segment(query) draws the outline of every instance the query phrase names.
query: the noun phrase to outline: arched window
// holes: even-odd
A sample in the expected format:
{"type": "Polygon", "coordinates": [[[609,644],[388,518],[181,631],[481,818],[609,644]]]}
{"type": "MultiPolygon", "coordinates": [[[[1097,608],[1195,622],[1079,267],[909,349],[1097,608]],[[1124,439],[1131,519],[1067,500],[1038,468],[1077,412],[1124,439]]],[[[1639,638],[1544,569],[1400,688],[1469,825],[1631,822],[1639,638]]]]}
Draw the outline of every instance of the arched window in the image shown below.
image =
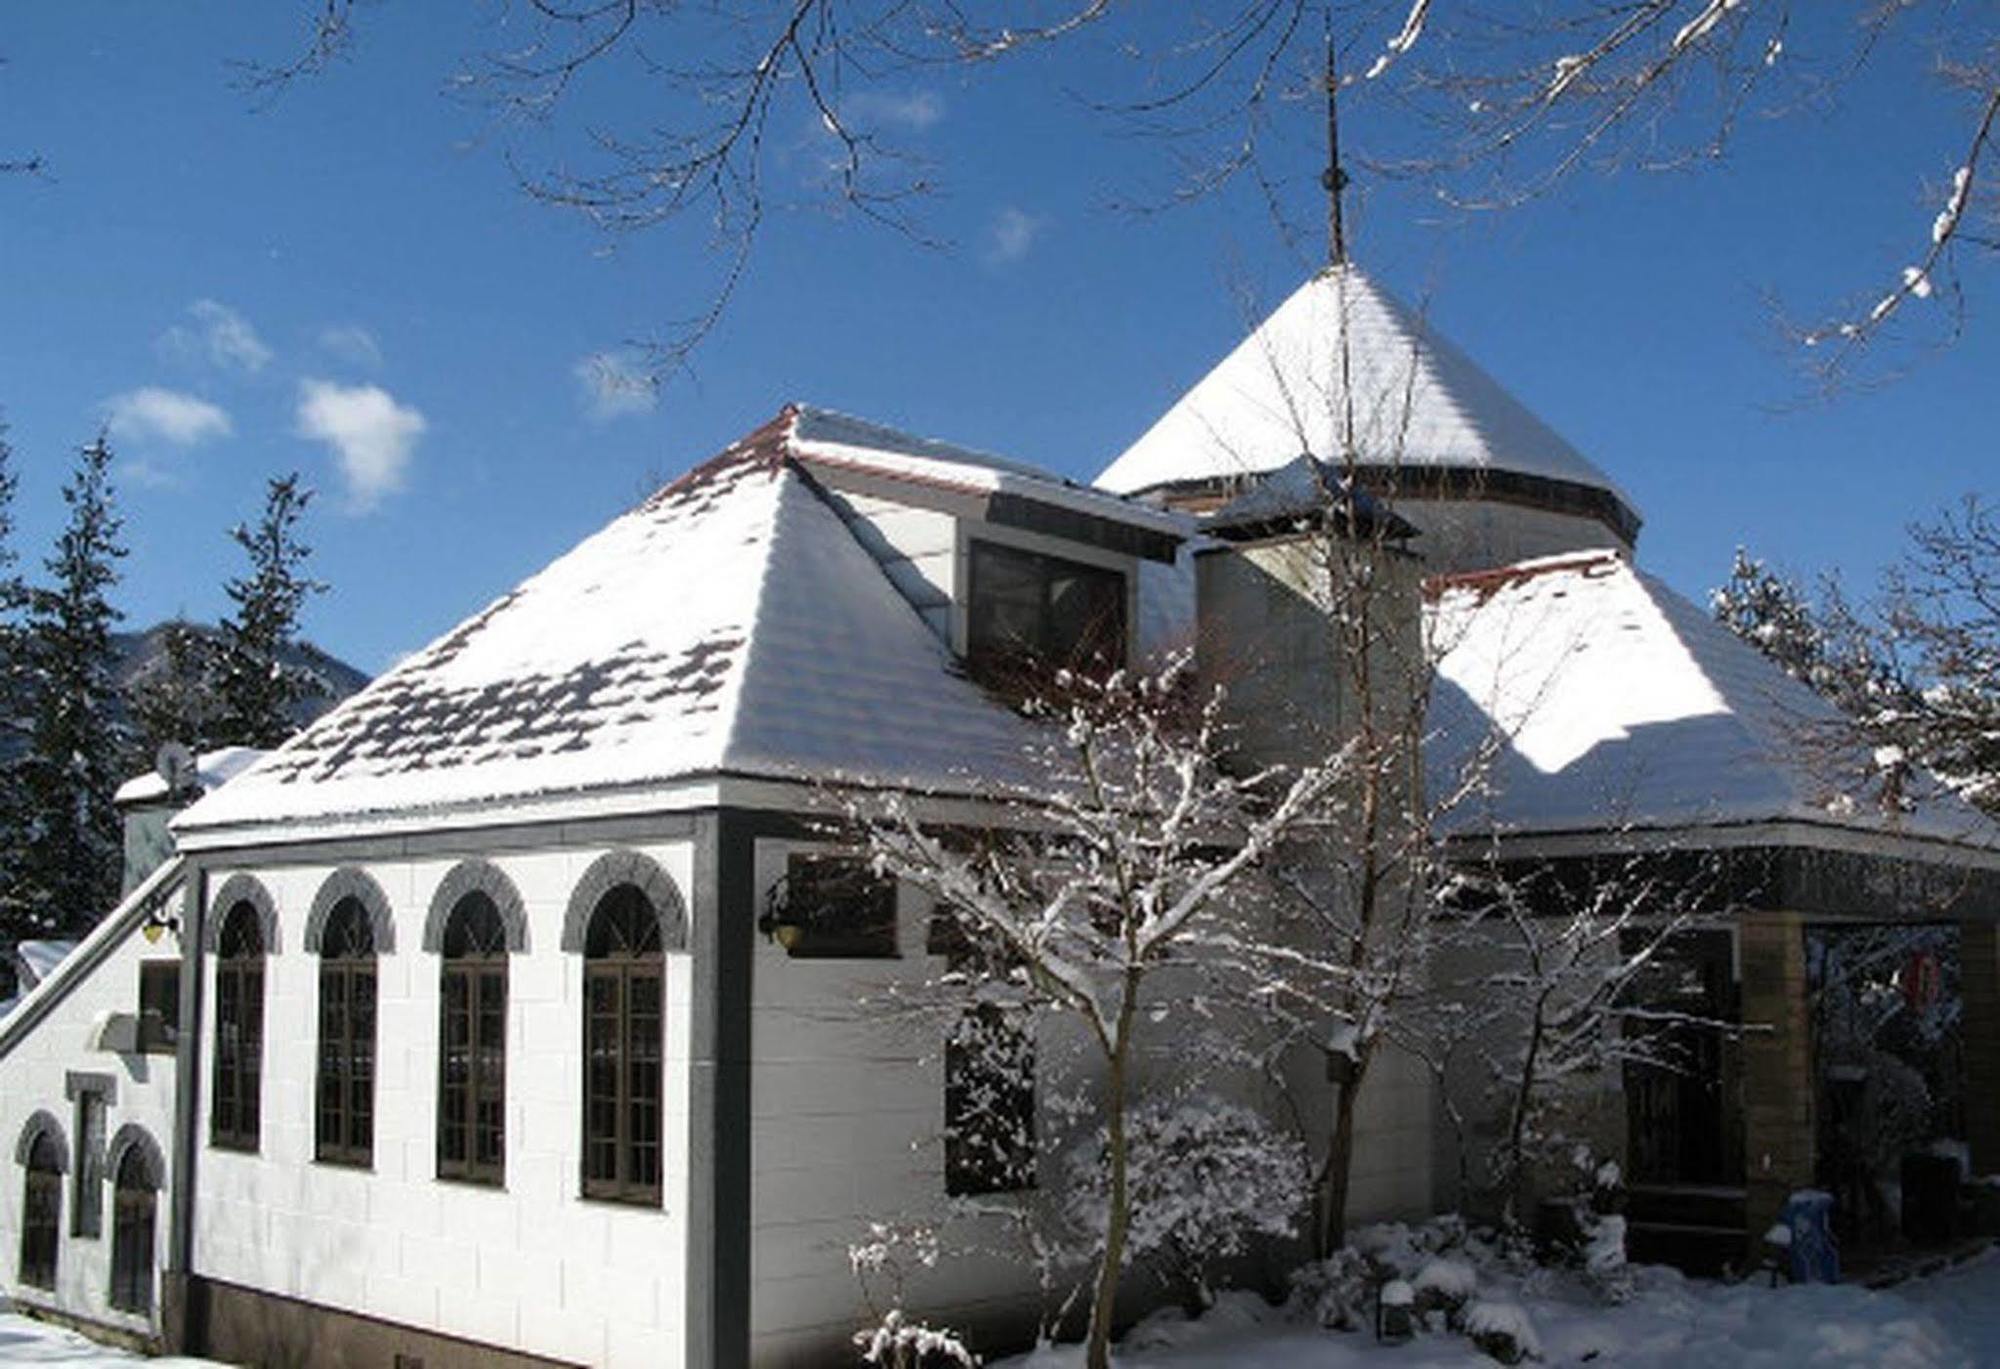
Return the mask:
{"type": "Polygon", "coordinates": [[[358,897],[346,896],[337,901],[327,919],[321,938],[319,1044],[316,1097],[316,1158],[322,1161],[363,1166],[372,1164],[372,1152],[377,985],[374,935],[369,913],[358,897]]]}
{"type": "Polygon", "coordinates": [[[160,1179],[144,1145],[128,1145],[114,1175],[114,1224],[110,1300],[112,1307],[139,1314],[151,1313],[153,1298],[156,1212],[156,1197],[160,1179]]]}
{"type": "Polygon", "coordinates": [[[451,909],[442,938],[440,1065],[437,1148],[439,1176],[497,1185],[504,1181],[505,1137],[504,1122],[508,968],[506,931],[497,906],[486,892],[475,890],[464,894],[451,909]]]}
{"type": "Polygon", "coordinates": [[[606,892],[594,908],[585,938],[583,1185],[584,1195],[655,1206],[661,1201],[662,1151],[663,961],[660,920],[649,898],[633,884],[618,884],[606,892]]]}
{"type": "Polygon", "coordinates": [[[62,1145],[50,1131],[43,1130],[32,1141],[26,1160],[19,1275],[21,1283],[49,1290],[55,1287],[62,1199],[62,1145]]]}
{"type": "Polygon", "coordinates": [[[248,899],[235,901],[224,917],[217,945],[215,1072],[212,1113],[212,1143],[219,1147],[255,1151],[259,1142],[264,938],[257,909],[248,899]]]}

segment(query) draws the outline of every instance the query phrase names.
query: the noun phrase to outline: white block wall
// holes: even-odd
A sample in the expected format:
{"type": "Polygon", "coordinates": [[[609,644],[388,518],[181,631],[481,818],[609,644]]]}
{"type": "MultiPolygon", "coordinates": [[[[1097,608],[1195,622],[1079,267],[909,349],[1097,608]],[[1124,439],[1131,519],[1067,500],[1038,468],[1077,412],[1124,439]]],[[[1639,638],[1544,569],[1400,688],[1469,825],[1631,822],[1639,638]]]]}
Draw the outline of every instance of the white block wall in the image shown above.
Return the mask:
{"type": "MultiPolygon", "coordinates": [[[[103,1139],[106,1144],[126,1122],[143,1126],[171,1166],[176,1064],[171,1055],[118,1053],[90,1049],[93,1021],[105,1013],[138,1013],[141,961],[177,958],[177,939],[169,933],[153,946],[135,929],[0,1061],[0,1157],[4,1157],[4,1175],[0,1175],[0,1284],[19,1305],[57,1307],[69,1314],[146,1335],[156,1330],[154,1320],[113,1309],[109,1303],[114,1203],[109,1167],[102,1175],[102,1234],[95,1238],[71,1236],[77,1159],[78,1121],[76,1105],[65,1096],[65,1077],[72,1070],[112,1076],[116,1094],[107,1108],[103,1139]],[[61,1123],[67,1150],[55,1293],[22,1286],[17,1279],[25,1173],[14,1157],[24,1125],[37,1110],[45,1110],[61,1123]]],[[[162,1173],[156,1202],[154,1315],[158,1310],[157,1272],[166,1262],[171,1175],[162,1173]]]]}
{"type": "MultiPolygon", "coordinates": [[[[686,953],[667,954],[664,1207],[649,1209],[580,1198],[582,958],[557,944],[571,892],[600,846],[487,856],[517,885],[527,909],[528,950],[510,957],[505,1187],[496,1189],[435,1178],[439,957],[420,948],[431,896],[456,859],[439,857],[366,866],[390,900],[396,926],[395,951],[378,957],[378,1077],[372,1170],[315,1163],[313,1097],[318,998],[317,959],[303,950],[306,915],[330,865],[248,870],[268,887],[280,911],[280,951],[266,960],[261,1148],[253,1156],[209,1146],[209,1081],[204,1078],[194,1268],[204,1276],[435,1331],[593,1365],[680,1366],[689,1179],[688,1058],[692,978],[686,953]]],[[[691,846],[683,842],[640,847],[674,879],[693,917],[691,846]]],[[[204,1044],[214,1040],[214,961],[205,962],[204,1044]]],[[[232,872],[218,869],[209,876],[212,891],[232,872]]]]}

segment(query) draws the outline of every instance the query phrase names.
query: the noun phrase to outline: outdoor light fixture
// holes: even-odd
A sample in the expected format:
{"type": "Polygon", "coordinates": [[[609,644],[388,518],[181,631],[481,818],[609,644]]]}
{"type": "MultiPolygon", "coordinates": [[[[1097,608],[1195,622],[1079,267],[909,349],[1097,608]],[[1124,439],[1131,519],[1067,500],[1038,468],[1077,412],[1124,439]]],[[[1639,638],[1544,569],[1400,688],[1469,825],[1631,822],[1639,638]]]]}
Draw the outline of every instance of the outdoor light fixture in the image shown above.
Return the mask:
{"type": "Polygon", "coordinates": [[[790,954],[805,936],[806,927],[803,921],[788,911],[787,879],[782,877],[766,891],[764,910],[757,923],[757,928],[768,940],[790,954]]]}
{"type": "Polygon", "coordinates": [[[162,905],[155,903],[147,912],[146,919],[141,928],[141,934],[149,944],[157,944],[164,932],[171,931],[178,935],[180,928],[180,919],[175,915],[165,911],[162,905]]]}

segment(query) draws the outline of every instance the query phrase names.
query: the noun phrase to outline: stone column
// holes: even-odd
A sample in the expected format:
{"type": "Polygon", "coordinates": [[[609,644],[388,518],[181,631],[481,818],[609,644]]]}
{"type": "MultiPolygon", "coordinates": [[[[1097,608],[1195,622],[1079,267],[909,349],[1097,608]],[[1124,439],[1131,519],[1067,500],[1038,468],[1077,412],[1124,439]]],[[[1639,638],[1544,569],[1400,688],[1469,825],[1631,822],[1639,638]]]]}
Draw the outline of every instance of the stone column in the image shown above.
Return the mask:
{"type": "Polygon", "coordinates": [[[1962,1014],[1960,1025],[1965,1122],[1974,1175],[2000,1173],[2000,927],[1991,921],[1965,922],[1960,925],[1960,979],[1962,1014]]]}
{"type": "Polygon", "coordinates": [[[1742,1074],[1748,1258],[1752,1265],[1763,1257],[1762,1238],[1791,1192],[1814,1185],[1816,1083],[1810,1047],[1803,919],[1797,913],[1745,912],[1739,925],[1742,977],[1742,1074]]]}

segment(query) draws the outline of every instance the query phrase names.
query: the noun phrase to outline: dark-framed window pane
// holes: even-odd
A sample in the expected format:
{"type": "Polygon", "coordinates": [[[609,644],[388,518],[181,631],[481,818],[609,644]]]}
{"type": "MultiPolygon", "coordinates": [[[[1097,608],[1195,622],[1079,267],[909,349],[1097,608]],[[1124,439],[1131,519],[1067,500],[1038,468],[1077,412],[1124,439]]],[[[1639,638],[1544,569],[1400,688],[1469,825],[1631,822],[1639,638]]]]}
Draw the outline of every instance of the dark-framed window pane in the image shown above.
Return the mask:
{"type": "Polygon", "coordinates": [[[664,1025],[664,964],[658,914],[641,889],[623,884],[607,892],[594,909],[585,940],[583,1046],[584,1050],[583,1189],[586,1196],[657,1206],[662,1197],[661,1122],[664,1025]]]}
{"type": "Polygon", "coordinates": [[[24,1180],[19,1277],[23,1284],[44,1289],[54,1289],[59,1248],[62,1198],[61,1152],[53,1136],[43,1130],[31,1145],[24,1180]]]}
{"type": "Polygon", "coordinates": [[[372,1129],[375,1062],[376,968],[372,922],[358,898],[341,899],[330,913],[322,940],[319,1053],[316,1092],[316,1158],[327,1162],[360,1165],[372,1164],[372,1129]]]}
{"type": "Polygon", "coordinates": [[[235,903],[225,915],[220,940],[221,955],[216,969],[217,1007],[211,1141],[217,1147],[255,1151],[259,1143],[264,945],[261,925],[255,907],[246,900],[235,903]]]}
{"type": "Polygon", "coordinates": [[[1099,671],[1122,666],[1126,656],[1125,577],[1118,571],[995,543],[975,541],[970,546],[968,602],[968,654],[976,668],[1005,675],[1022,670],[1065,668],[1099,671]]]}
{"type": "Polygon", "coordinates": [[[113,1252],[110,1298],[113,1307],[139,1314],[151,1313],[153,1298],[157,1194],[159,1179],[142,1149],[135,1145],[127,1150],[115,1175],[113,1252]]]}
{"type": "Polygon", "coordinates": [[[459,900],[446,922],[441,969],[437,1156],[439,1177],[496,1185],[505,1182],[505,1089],[508,964],[504,927],[494,902],[482,892],[472,891],[459,900]]]}
{"type": "Polygon", "coordinates": [[[865,857],[796,852],[788,857],[787,871],[771,911],[783,946],[794,959],[898,957],[895,881],[877,874],[865,857]]]}
{"type": "Polygon", "coordinates": [[[1020,1015],[994,1003],[975,1005],[959,1019],[947,1041],[945,1057],[945,1176],[947,1193],[958,1197],[1033,1188],[1036,1179],[1035,1056],[1032,1038],[1020,1015]]]}
{"type": "Polygon", "coordinates": [[[180,963],[172,960],[148,960],[140,963],[140,999],[139,1044],[143,1052],[172,1055],[177,1048],[180,1004],[180,963]]]}

